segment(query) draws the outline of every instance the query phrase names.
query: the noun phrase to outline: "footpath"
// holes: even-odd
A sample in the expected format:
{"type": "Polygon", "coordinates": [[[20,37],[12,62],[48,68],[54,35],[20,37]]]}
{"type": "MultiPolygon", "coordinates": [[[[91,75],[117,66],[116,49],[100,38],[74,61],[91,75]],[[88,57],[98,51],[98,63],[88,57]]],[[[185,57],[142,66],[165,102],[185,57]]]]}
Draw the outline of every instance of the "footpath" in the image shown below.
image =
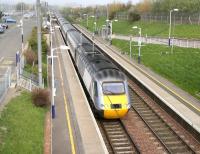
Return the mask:
{"type": "MultiPolygon", "coordinates": [[[[173,42],[174,46],[175,46],[187,48],[200,48],[200,40],[190,39],[173,38],[171,38],[171,45],[173,42]]],[[[168,45],[169,41],[168,38],[155,37],[149,36],[146,37],[142,36],[141,39],[143,43],[150,44],[155,44],[168,45]]],[[[130,36],[118,34],[113,34],[112,37],[114,39],[118,39],[123,40],[130,41],[130,36]]],[[[139,37],[132,36],[132,40],[136,42],[138,41],[139,37]]]]}

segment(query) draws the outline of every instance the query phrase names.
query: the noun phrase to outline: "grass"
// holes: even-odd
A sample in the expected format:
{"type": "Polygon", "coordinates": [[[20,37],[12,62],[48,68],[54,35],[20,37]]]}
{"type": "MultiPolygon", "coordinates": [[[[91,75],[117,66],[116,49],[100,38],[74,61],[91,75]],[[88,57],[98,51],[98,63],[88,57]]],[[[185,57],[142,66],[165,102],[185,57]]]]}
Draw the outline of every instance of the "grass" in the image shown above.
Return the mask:
{"type": "Polygon", "coordinates": [[[34,106],[31,102],[31,94],[29,93],[24,92],[19,96],[18,96],[10,101],[9,103],[2,112],[1,114],[0,121],[0,153],[6,154],[10,154],[14,153],[19,154],[41,154],[43,153],[44,131],[45,114],[47,110],[42,108],[38,108],[34,106]]]}
{"type": "MultiPolygon", "coordinates": [[[[188,92],[199,99],[200,99],[200,95],[199,97],[200,91],[200,66],[200,60],[199,62],[200,56],[200,49],[174,47],[174,52],[172,55],[168,46],[161,45],[147,44],[145,45],[147,46],[143,46],[141,50],[142,57],[141,58],[144,65],[150,68],[155,72],[166,78],[170,81],[184,90],[188,92]]],[[[128,41],[118,40],[114,39],[112,44],[119,48],[125,52],[129,54],[129,43],[128,41]]],[[[135,59],[137,58],[138,54],[138,48],[133,45],[132,54],[135,59]]]]}
{"type": "MultiPolygon", "coordinates": [[[[138,31],[132,29],[133,26],[137,26],[142,28],[142,35],[144,36],[148,36],[167,37],[168,39],[169,29],[169,24],[166,23],[166,24],[159,22],[146,22],[140,21],[136,22],[132,22],[120,20],[117,22],[113,22],[113,33],[117,34],[130,35],[137,35],[138,33],[138,31]]],[[[199,25],[193,25],[185,24],[175,25],[175,27],[172,23],[172,27],[171,36],[178,37],[176,38],[200,39],[200,32],[199,25]]],[[[100,29],[101,26],[106,24],[106,18],[104,17],[102,17],[97,20],[97,27],[99,27],[100,29]]],[[[93,18],[89,18],[88,26],[90,31],[93,31],[94,28],[93,27],[94,20],[93,18]]],[[[86,20],[83,20],[81,24],[86,27],[86,20]]]]}

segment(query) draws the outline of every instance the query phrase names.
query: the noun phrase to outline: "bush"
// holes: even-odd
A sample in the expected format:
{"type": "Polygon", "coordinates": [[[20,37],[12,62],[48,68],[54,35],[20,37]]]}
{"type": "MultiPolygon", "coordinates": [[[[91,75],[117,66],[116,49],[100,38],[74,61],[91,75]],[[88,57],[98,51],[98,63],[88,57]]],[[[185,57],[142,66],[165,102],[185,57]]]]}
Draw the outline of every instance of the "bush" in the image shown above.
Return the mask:
{"type": "Polygon", "coordinates": [[[137,12],[133,9],[135,8],[130,8],[128,12],[129,21],[131,22],[138,21],[142,18],[141,17],[140,14],[136,13],[137,12]]]}
{"type": "Polygon", "coordinates": [[[33,61],[35,63],[37,61],[37,57],[36,53],[31,50],[27,50],[24,55],[26,60],[26,63],[30,65],[33,65],[33,61]]]}
{"type": "Polygon", "coordinates": [[[45,89],[37,88],[39,89],[34,89],[32,92],[32,101],[35,106],[40,107],[48,107],[50,104],[50,94],[49,90],[45,89]]]}

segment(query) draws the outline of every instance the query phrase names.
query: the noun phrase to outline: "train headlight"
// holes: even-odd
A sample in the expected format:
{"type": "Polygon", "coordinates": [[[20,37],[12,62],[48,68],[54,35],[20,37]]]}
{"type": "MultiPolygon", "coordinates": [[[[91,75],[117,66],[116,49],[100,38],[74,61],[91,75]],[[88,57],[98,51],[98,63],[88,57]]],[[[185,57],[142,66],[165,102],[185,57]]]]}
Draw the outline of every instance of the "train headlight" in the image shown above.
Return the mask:
{"type": "Polygon", "coordinates": [[[99,108],[100,106],[100,110],[101,108],[103,111],[104,107],[104,104],[100,104],[99,108]]]}

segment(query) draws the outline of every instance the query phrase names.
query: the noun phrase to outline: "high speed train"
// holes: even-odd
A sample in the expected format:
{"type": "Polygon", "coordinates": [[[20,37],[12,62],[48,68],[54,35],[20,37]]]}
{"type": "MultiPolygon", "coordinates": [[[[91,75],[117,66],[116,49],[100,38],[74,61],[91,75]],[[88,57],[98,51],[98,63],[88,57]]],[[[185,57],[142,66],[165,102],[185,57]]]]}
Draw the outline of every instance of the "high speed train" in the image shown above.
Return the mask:
{"type": "Polygon", "coordinates": [[[57,16],[57,20],[64,38],[71,50],[70,51],[77,68],[92,101],[91,105],[95,114],[106,119],[116,119],[124,117],[127,113],[131,106],[130,101],[128,89],[128,85],[127,80],[125,74],[118,69],[112,62],[101,53],[99,49],[95,46],[84,36],[71,24],[63,18],[61,16],[57,16]]]}

